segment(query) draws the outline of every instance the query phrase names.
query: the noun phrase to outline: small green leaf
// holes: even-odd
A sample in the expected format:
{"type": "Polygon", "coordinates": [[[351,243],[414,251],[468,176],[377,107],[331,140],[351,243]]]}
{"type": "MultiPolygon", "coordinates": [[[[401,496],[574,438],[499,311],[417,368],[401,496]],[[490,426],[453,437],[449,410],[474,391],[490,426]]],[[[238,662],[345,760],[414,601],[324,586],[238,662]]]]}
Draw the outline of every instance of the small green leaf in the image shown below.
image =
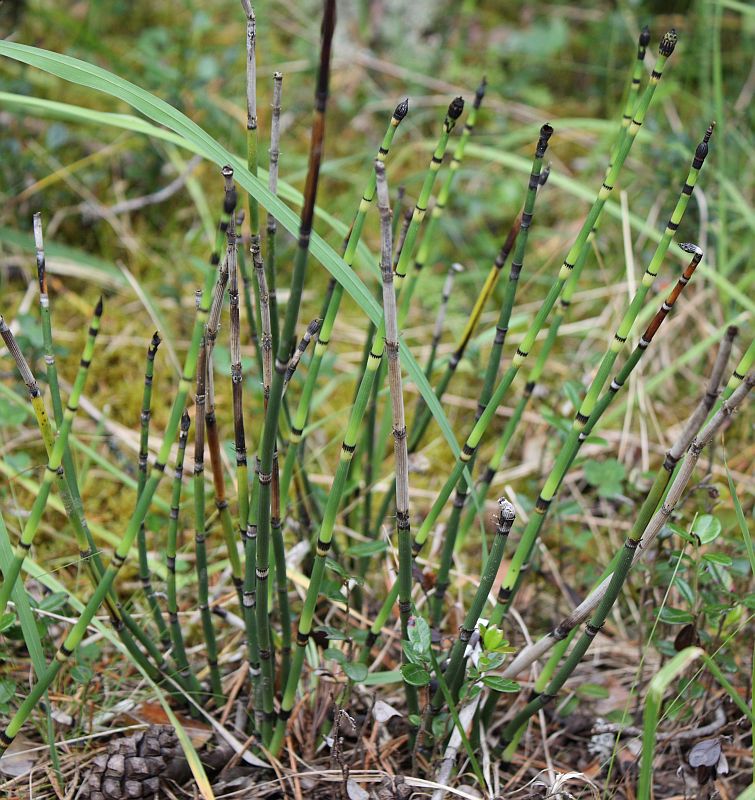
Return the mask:
{"type": "Polygon", "coordinates": [[[689,612],[674,608],[664,607],[660,613],[660,617],[661,621],[671,624],[687,624],[694,621],[694,616],[689,612]]]}
{"type": "Polygon", "coordinates": [[[497,676],[493,676],[489,675],[484,677],[482,681],[484,685],[498,692],[505,693],[512,693],[519,692],[521,689],[520,685],[515,681],[497,676]]]}
{"type": "Polygon", "coordinates": [[[346,550],[347,555],[358,558],[370,556],[384,552],[388,547],[388,542],[381,540],[379,541],[369,541],[356,544],[346,550]]]}
{"type": "Polygon", "coordinates": [[[609,693],[608,689],[600,685],[592,683],[585,683],[579,685],[576,690],[579,695],[583,697],[597,698],[602,699],[609,697],[609,693]]]}
{"type": "Polygon", "coordinates": [[[698,538],[701,544],[708,544],[714,541],[720,535],[722,528],[720,521],[716,518],[709,514],[705,514],[698,517],[695,521],[692,527],[692,531],[698,538]]]}
{"type": "Polygon", "coordinates": [[[56,592],[42,598],[37,605],[39,609],[49,612],[55,612],[63,608],[67,602],[67,597],[65,593],[61,592],[56,592]]]}
{"type": "Polygon", "coordinates": [[[87,684],[92,680],[94,673],[92,669],[84,665],[77,664],[72,667],[70,671],[70,675],[75,682],[81,684],[87,684]]]}
{"type": "Polygon", "coordinates": [[[408,718],[409,723],[415,727],[419,728],[421,724],[421,716],[414,714],[410,714],[408,718]]]}
{"type": "Polygon", "coordinates": [[[345,662],[346,658],[345,654],[341,650],[334,648],[327,648],[324,653],[324,658],[335,661],[340,664],[342,664],[345,662]]]}
{"type": "Polygon", "coordinates": [[[16,617],[14,613],[10,612],[0,615],[0,633],[5,631],[12,627],[16,624],[16,617]]]}
{"type": "Polygon", "coordinates": [[[406,664],[401,667],[402,676],[405,682],[418,687],[426,686],[430,681],[430,674],[423,668],[416,664],[406,664]]]}
{"type": "Polygon", "coordinates": [[[496,627],[492,626],[487,628],[483,636],[483,644],[486,651],[495,651],[500,644],[504,642],[504,637],[502,631],[496,627]]]}
{"type": "Polygon", "coordinates": [[[429,624],[422,617],[416,616],[411,618],[408,628],[408,632],[409,640],[417,652],[422,654],[426,653],[430,650],[432,638],[429,624]]]}
{"type": "Polygon", "coordinates": [[[0,418],[0,425],[7,427],[15,427],[20,425],[24,422],[28,415],[26,407],[13,404],[11,406],[4,402],[4,407],[2,415],[0,418]]]}
{"type": "Polygon", "coordinates": [[[702,560],[709,563],[727,567],[731,566],[733,562],[731,557],[725,554],[716,552],[717,553],[707,553],[703,555],[702,560]]]}
{"type": "Polygon", "coordinates": [[[367,677],[368,671],[367,666],[359,662],[354,662],[344,661],[341,665],[344,672],[351,680],[358,683],[363,681],[367,677]]]}

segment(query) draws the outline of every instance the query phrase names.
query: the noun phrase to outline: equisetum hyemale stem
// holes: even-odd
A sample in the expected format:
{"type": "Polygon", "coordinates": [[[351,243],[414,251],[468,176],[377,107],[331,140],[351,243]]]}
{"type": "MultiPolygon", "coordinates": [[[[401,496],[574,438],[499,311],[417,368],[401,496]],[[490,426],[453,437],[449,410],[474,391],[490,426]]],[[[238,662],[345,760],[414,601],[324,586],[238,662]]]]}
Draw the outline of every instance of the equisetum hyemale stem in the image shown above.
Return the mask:
{"type": "MultiPolygon", "coordinates": [[[[197,597],[206,647],[212,695],[219,701],[223,693],[217,657],[217,646],[212,615],[210,610],[206,542],[206,511],[205,506],[206,496],[204,470],[205,436],[206,431],[207,363],[207,348],[206,337],[204,331],[200,342],[196,375],[195,410],[194,487],[195,558],[197,577],[197,597]]],[[[197,296],[198,303],[203,303],[203,297],[197,296]]]]}
{"type": "Polygon", "coordinates": [[[167,583],[167,605],[170,633],[174,659],[182,679],[194,696],[195,700],[199,701],[201,693],[201,686],[191,670],[187,658],[182,629],[179,621],[176,584],[176,565],[178,532],[184,461],[190,425],[190,417],[185,409],[181,418],[179,431],[178,446],[172,490],[166,549],[167,583]]]}
{"type": "MultiPolygon", "coordinates": [[[[161,341],[159,334],[155,332],[147,349],[141,410],[140,415],[140,443],[138,459],[138,472],[137,501],[147,482],[149,449],[149,426],[151,414],[151,401],[155,358],[161,341]]],[[[139,570],[139,577],[154,622],[157,628],[162,648],[167,649],[170,644],[170,635],[161,611],[152,582],[148,559],[148,550],[146,538],[146,526],[142,521],[137,538],[139,570]]]]}
{"type": "MultiPolygon", "coordinates": [[[[464,656],[467,645],[478,622],[489,596],[503,556],[505,545],[516,515],[514,505],[502,497],[498,502],[499,508],[496,518],[496,533],[474,598],[467,612],[457,638],[451,650],[448,666],[445,672],[445,679],[455,699],[462,682],[464,671],[464,656]]],[[[439,708],[443,701],[443,694],[438,690],[433,699],[433,708],[439,708]]]]}
{"type": "Polygon", "coordinates": [[[161,446],[147,482],[112,558],[97,587],[78,619],[68,631],[47,671],[32,688],[0,736],[0,755],[8,748],[63,666],[69,659],[83,639],[88,627],[97,611],[111,590],[115,579],[134,542],[141,524],[152,502],[155,492],[164,472],[172,444],[177,434],[180,420],[194,378],[202,333],[207,319],[209,298],[216,276],[216,270],[209,269],[206,278],[201,302],[197,313],[190,343],[185,360],[183,371],[172,407],[161,446]]]}
{"type": "MultiPolygon", "coordinates": [[[[63,416],[63,420],[57,438],[49,456],[47,466],[37,494],[15,550],[13,561],[3,568],[3,582],[0,586],[0,614],[4,613],[12,590],[21,571],[23,563],[31,547],[39,526],[54,481],[58,478],[64,481],[64,471],[62,465],[63,454],[67,445],[73,422],[86,381],[100,324],[104,301],[100,298],[94,311],[80,363],[63,416]]],[[[6,327],[3,321],[0,327],[6,327]]]]}
{"type": "MultiPolygon", "coordinates": [[[[411,616],[412,566],[410,518],[409,511],[409,471],[402,378],[399,357],[399,328],[392,262],[392,235],[388,188],[384,164],[376,159],[375,168],[377,180],[377,203],[380,215],[381,243],[381,270],[385,337],[392,416],[395,468],[396,496],[396,523],[399,563],[399,605],[402,635],[402,641],[408,641],[408,629],[411,616]]],[[[416,687],[405,681],[408,710],[410,714],[419,714],[419,707],[416,687]]]]}

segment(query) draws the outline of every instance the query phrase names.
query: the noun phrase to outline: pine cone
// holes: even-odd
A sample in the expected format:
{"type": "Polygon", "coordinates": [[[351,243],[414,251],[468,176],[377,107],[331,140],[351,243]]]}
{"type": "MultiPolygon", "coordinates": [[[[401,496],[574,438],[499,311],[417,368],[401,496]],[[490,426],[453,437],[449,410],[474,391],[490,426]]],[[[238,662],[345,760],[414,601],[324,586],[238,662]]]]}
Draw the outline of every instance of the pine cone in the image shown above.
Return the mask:
{"type": "Polygon", "coordinates": [[[155,798],[159,792],[160,780],[169,777],[167,765],[177,757],[183,761],[183,755],[172,727],[153,725],[147,729],[125,738],[119,738],[110,742],[106,752],[95,757],[91,770],[78,797],[82,800],[129,800],[141,798],[155,798]]]}

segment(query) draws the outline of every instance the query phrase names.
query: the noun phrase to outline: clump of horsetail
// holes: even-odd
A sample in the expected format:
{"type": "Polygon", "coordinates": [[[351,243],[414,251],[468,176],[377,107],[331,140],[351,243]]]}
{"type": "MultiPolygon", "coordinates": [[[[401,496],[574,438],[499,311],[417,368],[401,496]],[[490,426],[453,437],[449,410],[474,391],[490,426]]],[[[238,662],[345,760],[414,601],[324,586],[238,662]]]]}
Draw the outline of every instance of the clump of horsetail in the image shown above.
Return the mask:
{"type": "MultiPolygon", "coordinates": [[[[130,518],[125,531],[115,551],[96,588],[76,621],[69,629],[47,670],[32,688],[0,736],[0,757],[12,743],[31,713],[81,642],[92,620],[107,596],[111,593],[114,581],[135,540],[140,526],[150,506],[165,469],[171,446],[177,434],[180,420],[196,371],[201,338],[209,310],[208,299],[216,278],[215,270],[210,269],[207,273],[181,377],[171,410],[161,446],[143,491],[130,518]]],[[[101,302],[97,309],[101,314],[101,302]]]]}
{"type": "Polygon", "coordinates": [[[467,464],[472,458],[499,405],[528,356],[536,339],[567,281],[577,259],[581,255],[595,220],[602,211],[646,114],[658,83],[666,60],[673,51],[676,41],[676,34],[672,31],[663,36],[655,69],[622,145],[617,152],[609,174],[604,181],[575,241],[566,257],[557,277],[531,323],[511,362],[464,444],[462,451],[424,521],[415,539],[415,548],[417,552],[422,548],[433,526],[467,464]]]}
{"type": "MultiPolygon", "coordinates": [[[[147,349],[141,410],[140,415],[140,442],[138,458],[138,473],[137,500],[143,490],[147,479],[149,450],[149,426],[151,414],[151,401],[155,359],[161,340],[159,334],[155,332],[147,349]]],[[[141,523],[137,539],[139,570],[139,577],[154,622],[157,628],[162,646],[168,648],[170,641],[170,635],[159,605],[152,582],[148,559],[145,523],[141,523]]]]}
{"type": "MultiPolygon", "coordinates": [[[[15,550],[13,561],[3,569],[4,579],[0,589],[0,614],[4,613],[12,590],[21,571],[23,563],[34,541],[54,481],[65,482],[65,476],[62,464],[63,453],[67,445],[73,422],[86,381],[100,324],[103,307],[103,302],[101,297],[95,308],[82,354],[78,371],[74,381],[57,438],[50,453],[44,475],[37,494],[15,550]]],[[[12,346],[19,350],[14,341],[7,337],[7,332],[3,338],[10,351],[12,346]]],[[[1,329],[8,329],[3,321],[1,329]]]]}
{"type": "MultiPolygon", "coordinates": [[[[755,384],[755,375],[750,374],[735,392],[723,402],[718,412],[689,446],[684,463],[660,508],[653,514],[658,504],[651,490],[617,558],[613,572],[591,595],[590,603],[583,602],[581,613],[591,606],[594,610],[589,622],[561,668],[551,681],[546,690],[530,701],[505,727],[501,737],[503,746],[530,717],[556,696],[583,656],[602,627],[622,588],[631,567],[652,542],[668,520],[689,481],[702,451],[710,442],[723,423],[745,399],[755,384]],[[646,526],[642,524],[643,520],[652,516],[646,526]]],[[[652,757],[649,752],[644,757],[652,757]]]]}
{"type": "MultiPolygon", "coordinates": [[[[675,207],[639,287],[623,315],[620,323],[576,414],[566,439],[536,501],[535,512],[530,518],[504,578],[499,594],[501,604],[494,613],[493,621],[498,623],[512,602],[523,566],[527,563],[548,511],[579,446],[580,437],[595,409],[599,394],[606,382],[617,357],[631,331],[650,288],[653,284],[675,233],[682,219],[696,182],[700,170],[708,153],[708,141],[713,131],[710,127],[695,152],[693,160],[675,207]]],[[[695,266],[702,254],[701,250],[699,254],[695,253],[695,266]]]]}
{"type": "MultiPolygon", "coordinates": [[[[105,599],[106,608],[113,628],[132,657],[153,679],[159,679],[161,672],[166,672],[167,668],[161,652],[128,613],[118,603],[112,591],[105,599]],[[153,662],[148,661],[134,640],[139,641],[146,649],[153,662]]],[[[97,585],[102,573],[102,566],[97,554],[87,535],[88,527],[71,489],[71,479],[62,465],[56,472],[56,482],[66,514],[73,528],[81,562],[93,587],[97,585]]],[[[9,327],[0,315],[0,334],[13,359],[26,386],[39,429],[49,458],[52,454],[56,440],[45,406],[41,390],[9,327]]],[[[14,587],[8,586],[11,593],[14,587]]]]}
{"type": "MultiPolygon", "coordinates": [[[[668,296],[640,338],[639,342],[593,410],[573,446],[569,448],[564,470],[568,471],[582,445],[586,440],[618,392],[622,388],[652,342],[661,325],[670,312],[681,293],[692,277],[703,256],[702,250],[695,244],[682,244],[682,249],[692,254],[692,258],[668,296]]],[[[665,463],[665,470],[660,470],[650,495],[655,499],[656,506],[662,498],[664,490],[679,457],[691,440],[691,437],[679,439],[681,449],[678,456],[668,456],[665,463]]],[[[499,591],[498,603],[491,618],[494,623],[500,622],[511,603],[512,592],[508,591],[510,577],[507,572],[499,591]]],[[[522,537],[525,542],[532,531],[539,531],[538,521],[545,516],[542,512],[536,518],[535,523],[528,525],[522,537]]],[[[485,708],[485,718],[490,719],[498,696],[493,693],[485,708]]],[[[526,567],[526,561],[520,568],[513,585],[515,594],[526,567]]],[[[519,564],[521,542],[511,562],[519,564]]],[[[637,524],[643,526],[645,521],[640,515],[637,524]]]]}
{"type": "MultiPolygon", "coordinates": [[[[281,702],[281,711],[270,750],[275,754],[280,748],[285,731],[287,718],[292,709],[303,664],[305,648],[309,639],[315,609],[324,573],[326,557],[331,545],[336,518],[344,493],[350,466],[356,447],[361,426],[382,359],[385,346],[385,321],[383,318],[373,338],[366,369],[361,378],[355,402],[352,406],[341,448],[341,452],[319,531],[316,553],[304,605],[300,617],[297,634],[297,645],[281,702]]],[[[439,164],[438,159],[442,160],[450,133],[463,107],[462,98],[456,98],[450,105],[443,126],[438,146],[434,152],[407,234],[402,259],[410,241],[416,241],[417,232],[425,213],[439,164]]],[[[402,279],[402,273],[396,268],[394,289],[398,292],[402,279]]],[[[405,271],[408,254],[404,260],[399,262],[405,271]]]]}
{"type": "MultiPolygon", "coordinates": [[[[380,262],[382,282],[383,310],[385,329],[385,347],[387,356],[389,388],[391,401],[395,467],[396,499],[396,524],[399,564],[399,604],[402,640],[408,641],[408,628],[411,615],[412,571],[411,536],[409,509],[409,471],[402,378],[399,357],[399,333],[397,307],[392,264],[392,244],[391,215],[384,163],[376,159],[375,168],[377,183],[377,202],[380,215],[381,241],[381,258],[380,262]]],[[[417,714],[419,710],[416,687],[405,681],[409,714],[417,714]]]]}

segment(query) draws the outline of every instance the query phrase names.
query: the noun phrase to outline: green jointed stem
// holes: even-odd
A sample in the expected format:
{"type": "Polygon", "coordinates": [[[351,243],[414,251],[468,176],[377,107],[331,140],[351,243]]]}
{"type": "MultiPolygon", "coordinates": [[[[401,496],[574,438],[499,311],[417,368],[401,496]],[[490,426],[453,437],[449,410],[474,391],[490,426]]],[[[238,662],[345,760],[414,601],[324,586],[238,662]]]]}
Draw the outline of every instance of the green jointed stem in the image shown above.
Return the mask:
{"type": "Polygon", "coordinates": [[[197,596],[205,641],[210,672],[211,691],[219,701],[223,694],[217,658],[217,647],[212,616],[209,605],[209,594],[207,564],[204,461],[206,416],[205,414],[206,400],[207,352],[205,336],[203,334],[199,350],[196,377],[195,410],[194,488],[195,546],[195,554],[198,589],[197,596]]]}
{"type": "MultiPolygon", "coordinates": [[[[129,521],[127,528],[100,582],[76,623],[71,627],[44,676],[35,684],[0,737],[0,755],[7,749],[60,670],[81,642],[92,619],[112,588],[116,575],[125,561],[137,535],[138,529],[148,510],[165,469],[171,446],[177,434],[182,410],[185,406],[196,368],[201,336],[208,313],[207,301],[203,300],[197,313],[190,345],[186,357],[182,376],[163,438],[163,442],[144,490],[129,521]]],[[[215,278],[215,270],[208,270],[203,296],[209,298],[215,278]]]]}
{"type": "Polygon", "coordinates": [[[223,166],[222,173],[225,182],[224,215],[218,228],[224,243],[225,257],[220,263],[218,280],[215,286],[206,329],[205,384],[206,389],[205,412],[206,436],[212,470],[215,504],[219,516],[231,567],[232,579],[237,592],[240,606],[242,605],[243,581],[241,564],[231,515],[226,495],[224,474],[215,408],[214,375],[213,354],[219,328],[225,292],[229,279],[231,269],[235,267],[236,256],[235,210],[237,202],[237,195],[233,180],[233,169],[229,166],[223,166]]]}
{"type": "MultiPolygon", "coordinates": [[[[377,202],[380,215],[381,241],[381,269],[385,338],[388,366],[395,467],[396,499],[396,526],[399,561],[399,604],[402,641],[409,641],[408,631],[411,614],[412,570],[411,537],[409,506],[409,472],[404,402],[401,369],[399,358],[399,328],[392,262],[392,236],[388,189],[384,164],[380,161],[375,161],[377,183],[377,202]]],[[[416,687],[405,681],[408,710],[410,714],[419,714],[419,707],[416,687]]],[[[408,663],[404,653],[404,663],[408,663]]]]}
{"type": "Polygon", "coordinates": [[[448,304],[452,293],[455,275],[463,271],[463,265],[457,262],[453,262],[449,267],[445,281],[442,288],[440,305],[436,317],[431,344],[431,348],[425,368],[425,376],[430,380],[433,370],[438,346],[443,333],[448,304]]]}
{"type": "MultiPolygon", "coordinates": [[[[476,417],[480,417],[490,400],[497,376],[504,344],[509,325],[519,279],[523,265],[527,241],[533,217],[543,160],[553,129],[548,123],[541,127],[533,161],[525,201],[511,265],[508,282],[505,288],[492,348],[490,353],[477,408],[476,417]]],[[[433,623],[438,626],[442,615],[443,599],[448,585],[452,559],[459,527],[460,516],[467,497],[468,487],[466,479],[463,474],[457,485],[451,514],[445,531],[442,556],[432,600],[433,623]]],[[[475,457],[469,463],[470,471],[475,457]]]]}
{"type": "Polygon", "coordinates": [[[475,92],[475,97],[466,119],[462,132],[457,143],[446,175],[437,196],[436,202],[429,219],[414,262],[414,268],[409,275],[402,291],[399,315],[399,324],[404,325],[413,294],[421,272],[430,259],[433,247],[436,243],[436,230],[445,210],[452,192],[453,184],[464,156],[467,143],[476,124],[478,112],[483,100],[487,83],[484,76],[475,92]]]}
{"type": "MultiPolygon", "coordinates": [[[[147,350],[142,401],[140,416],[140,443],[138,459],[138,472],[137,501],[147,481],[149,428],[154,365],[154,361],[161,339],[156,331],[147,350]]],[[[146,540],[146,527],[142,521],[137,538],[139,569],[139,576],[153,619],[158,630],[162,647],[167,648],[170,643],[170,635],[157,599],[152,582],[148,561],[148,550],[146,540]]]]}
{"type": "Polygon", "coordinates": [[[13,588],[38,530],[54,479],[64,480],[64,471],[62,465],[62,459],[84,387],[93,353],[96,337],[99,330],[103,305],[101,297],[96,306],[81,359],[80,364],[63,417],[57,439],[49,456],[48,463],[36,497],[14,553],[13,561],[3,569],[3,582],[0,586],[0,614],[4,613],[13,588]]]}
{"type": "Polygon", "coordinates": [[[496,609],[493,616],[494,622],[499,623],[512,601],[519,583],[519,572],[528,561],[550,506],[579,447],[580,438],[595,408],[598,398],[618,354],[631,331],[647,294],[653,283],[692,193],[698,175],[708,151],[708,140],[713,130],[709,128],[697,149],[688,175],[675,208],[637,291],[624,315],[578,410],[566,439],[536,501],[535,512],[530,518],[512,559],[499,591],[500,604],[496,609]]]}
{"type": "Polygon", "coordinates": [[[335,22],[335,0],[325,0],[321,39],[320,60],[316,84],[315,101],[307,175],[289,297],[275,360],[275,371],[266,414],[260,451],[259,482],[259,506],[256,563],[257,588],[256,595],[256,612],[264,701],[263,740],[268,743],[273,715],[273,671],[268,613],[268,589],[273,457],[278,430],[285,372],[300,306],[324,142],[325,118],[330,72],[330,58],[335,22]]]}
{"type": "MultiPolygon", "coordinates": [[[[341,453],[329,494],[318,537],[316,555],[304,605],[300,618],[297,635],[297,646],[281,703],[281,711],[270,750],[274,753],[278,753],[285,731],[287,717],[292,709],[304,658],[304,652],[311,630],[316,603],[318,598],[327,554],[332,542],[333,531],[337,515],[346,486],[349,468],[356,447],[361,426],[385,348],[385,320],[382,320],[373,338],[366,370],[361,379],[356,398],[351,410],[341,448],[341,453]]],[[[433,180],[426,180],[407,233],[407,244],[411,230],[419,227],[432,189],[433,180]]],[[[447,143],[449,134],[462,110],[463,104],[458,97],[451,103],[443,125],[441,141],[447,143]]],[[[443,159],[436,147],[427,176],[433,178],[437,174],[438,158],[443,159]]],[[[402,281],[401,276],[395,272],[395,289],[398,294],[402,281]]]]}
{"type": "MultiPolygon", "coordinates": [[[[306,424],[321,364],[328,347],[343,294],[343,287],[335,282],[329,302],[323,315],[323,321],[310,363],[302,392],[292,424],[290,438],[281,481],[281,493],[284,503],[288,496],[288,492],[298,451],[301,445],[306,424]]],[[[350,231],[342,259],[349,267],[353,266],[358,244],[361,238],[365,218],[375,196],[376,186],[375,170],[371,168],[370,175],[350,231]]],[[[379,148],[377,158],[384,162],[389,152],[397,128],[408,112],[408,100],[404,100],[396,106],[379,148]]]]}
{"type": "Polygon", "coordinates": [[[174,658],[182,679],[198,701],[201,693],[201,688],[188,663],[182,631],[178,615],[176,584],[176,570],[177,538],[182,486],[184,459],[190,424],[190,417],[185,409],[181,418],[174,477],[172,488],[171,505],[168,527],[166,550],[167,576],[167,606],[169,621],[169,626],[174,658]]]}
{"type": "MultiPolygon", "coordinates": [[[[451,650],[448,667],[445,672],[445,679],[453,696],[456,697],[464,676],[464,654],[469,641],[487,601],[501,562],[506,542],[515,518],[514,505],[502,497],[499,501],[499,509],[496,521],[496,534],[477,589],[473,601],[468,610],[458,636],[451,650]]],[[[439,708],[443,700],[442,692],[437,691],[433,699],[433,707],[439,708]]]]}
{"type": "MultiPolygon", "coordinates": [[[[270,296],[271,328],[273,350],[277,350],[279,333],[278,312],[276,282],[276,244],[277,222],[274,216],[268,212],[266,230],[266,244],[267,248],[265,265],[270,296]]],[[[280,151],[280,125],[282,86],[283,75],[279,72],[275,72],[273,76],[273,93],[271,123],[271,136],[269,154],[268,187],[272,194],[277,194],[278,175],[280,151]]]]}

